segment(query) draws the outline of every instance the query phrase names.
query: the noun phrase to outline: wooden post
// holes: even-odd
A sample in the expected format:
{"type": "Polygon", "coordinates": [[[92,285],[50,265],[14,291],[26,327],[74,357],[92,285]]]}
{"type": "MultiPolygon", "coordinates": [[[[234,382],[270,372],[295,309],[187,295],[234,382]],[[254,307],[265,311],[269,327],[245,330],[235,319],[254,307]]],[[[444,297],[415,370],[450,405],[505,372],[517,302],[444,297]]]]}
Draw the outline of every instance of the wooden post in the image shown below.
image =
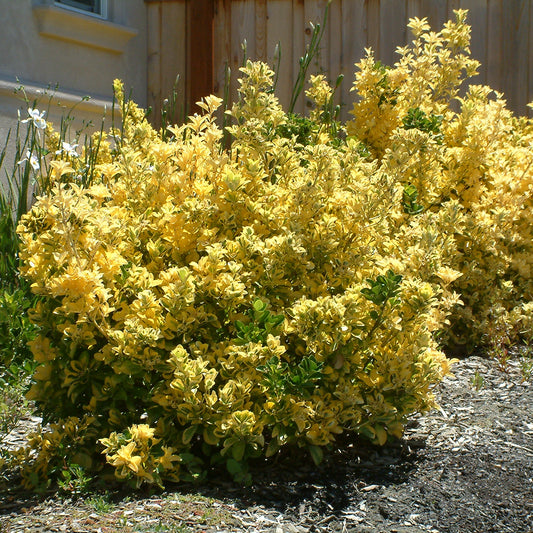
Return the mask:
{"type": "Polygon", "coordinates": [[[149,120],[158,129],[161,125],[161,116],[162,104],[165,99],[170,98],[175,88],[178,93],[174,108],[174,115],[167,118],[172,122],[182,120],[186,106],[185,101],[186,94],[187,66],[186,51],[187,45],[186,0],[145,0],[147,7],[147,71],[148,105],[153,109],[149,120]],[[175,87],[176,75],[179,75],[179,85],[175,87]]]}
{"type": "Polygon", "coordinates": [[[188,67],[187,72],[188,90],[187,94],[190,113],[200,111],[196,104],[202,98],[214,92],[214,0],[189,0],[187,4],[187,57],[188,67]]]}

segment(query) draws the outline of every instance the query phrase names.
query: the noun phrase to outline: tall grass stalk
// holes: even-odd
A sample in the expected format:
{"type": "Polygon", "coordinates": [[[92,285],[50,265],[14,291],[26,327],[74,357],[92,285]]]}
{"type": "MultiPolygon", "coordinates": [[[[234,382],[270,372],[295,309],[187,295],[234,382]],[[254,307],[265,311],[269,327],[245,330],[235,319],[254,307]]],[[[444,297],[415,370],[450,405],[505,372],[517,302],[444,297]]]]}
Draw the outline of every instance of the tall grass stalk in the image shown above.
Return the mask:
{"type": "Polygon", "coordinates": [[[307,72],[313,60],[316,56],[320,48],[320,44],[322,40],[327,22],[330,4],[332,0],[329,0],[326,6],[322,23],[318,23],[314,26],[311,22],[312,33],[310,42],[304,54],[299,61],[299,69],[292,93],[288,111],[289,113],[293,113],[297,101],[304,88],[307,78],[307,72]]]}

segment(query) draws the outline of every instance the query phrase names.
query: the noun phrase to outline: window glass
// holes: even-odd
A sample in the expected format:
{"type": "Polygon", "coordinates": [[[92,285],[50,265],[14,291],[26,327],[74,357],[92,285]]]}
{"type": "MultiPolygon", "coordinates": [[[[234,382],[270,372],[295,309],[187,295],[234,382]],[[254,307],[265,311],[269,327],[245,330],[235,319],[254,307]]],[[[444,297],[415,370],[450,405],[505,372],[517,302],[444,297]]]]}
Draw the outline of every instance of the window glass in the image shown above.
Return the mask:
{"type": "Polygon", "coordinates": [[[56,0],[56,4],[66,6],[98,15],[104,17],[106,16],[105,10],[106,8],[106,0],[56,0]]]}

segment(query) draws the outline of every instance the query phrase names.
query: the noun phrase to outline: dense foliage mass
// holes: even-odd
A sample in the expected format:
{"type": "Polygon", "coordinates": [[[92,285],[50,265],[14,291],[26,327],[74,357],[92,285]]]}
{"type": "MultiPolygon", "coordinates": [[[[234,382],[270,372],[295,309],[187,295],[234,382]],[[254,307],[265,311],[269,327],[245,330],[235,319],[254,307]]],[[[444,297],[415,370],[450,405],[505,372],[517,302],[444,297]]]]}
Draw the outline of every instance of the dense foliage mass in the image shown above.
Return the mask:
{"type": "MultiPolygon", "coordinates": [[[[80,160],[61,150],[50,163],[53,192],[40,198],[20,225],[22,272],[40,299],[30,317],[41,330],[31,346],[38,366],[30,394],[52,429],[32,437],[29,449],[18,454],[27,483],[36,485],[64,468],[65,459],[93,472],[113,467],[116,476],[136,484],[200,476],[210,465],[223,463],[236,479],[247,480],[249,458],[274,455],[285,446],[307,447],[316,462],[343,431],[364,435],[383,445],[389,436],[400,437],[409,415],[434,406],[431,389],[449,370],[449,362],[438,348],[447,337],[459,342],[478,340],[493,327],[528,335],[531,327],[531,201],[532,179],[531,123],[508,112],[500,94],[490,100],[490,89],[472,86],[461,99],[457,92],[465,76],[473,73],[477,64],[468,57],[469,31],[463,11],[438,34],[417,18],[409,23],[416,39],[392,69],[375,61],[371,53],[360,63],[354,87],[359,96],[345,130],[331,119],[332,90],[321,75],[312,77],[308,95],[316,104],[309,121],[285,114],[273,92],[273,72],[263,63],[248,63],[243,70],[239,102],[232,107],[231,146],[226,150],[214,115],[222,101],[211,95],[201,105],[205,112],[163,132],[154,131],[137,105],[125,100],[119,82],[115,89],[122,112],[122,126],[98,142],[96,171],[89,181],[80,160]]],[[[48,127],[49,143],[57,143],[56,134],[48,127]]]]}
{"type": "Polygon", "coordinates": [[[462,274],[453,287],[460,293],[464,305],[455,307],[447,334],[454,343],[473,345],[496,335],[509,340],[532,335],[533,257],[533,228],[531,220],[533,174],[532,123],[525,118],[517,118],[507,109],[503,95],[479,85],[470,86],[463,97],[458,96],[464,74],[473,75],[479,64],[468,57],[470,29],[465,23],[466,12],[457,12],[457,24],[448,23],[440,33],[431,32],[426,21],[412,20],[409,25],[415,36],[412,46],[400,49],[401,58],[394,68],[384,67],[370,55],[360,63],[354,88],[361,97],[353,107],[354,119],[347,126],[348,131],[369,147],[382,170],[395,177],[397,182],[404,184],[408,211],[416,202],[417,210],[435,212],[453,205],[457,207],[453,228],[454,252],[453,267],[462,274]]]}

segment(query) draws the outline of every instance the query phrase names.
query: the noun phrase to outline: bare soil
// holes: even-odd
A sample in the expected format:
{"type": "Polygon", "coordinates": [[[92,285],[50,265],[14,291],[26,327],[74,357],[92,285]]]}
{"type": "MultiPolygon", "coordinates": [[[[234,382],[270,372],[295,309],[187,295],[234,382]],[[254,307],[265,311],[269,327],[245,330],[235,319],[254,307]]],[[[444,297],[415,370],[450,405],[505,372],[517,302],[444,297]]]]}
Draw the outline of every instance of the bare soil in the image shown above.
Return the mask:
{"type": "MultiPolygon", "coordinates": [[[[399,533],[533,533],[533,379],[524,381],[518,361],[510,362],[503,371],[495,361],[473,356],[459,361],[454,369],[455,377],[447,377],[436,391],[441,409],[412,419],[403,438],[380,449],[357,440],[345,441],[316,468],[307,456],[286,455],[273,462],[257,464],[253,469],[254,483],[252,487],[237,486],[221,475],[200,486],[167,487],[167,492],[126,494],[109,491],[72,499],[54,493],[39,496],[27,493],[6,482],[0,482],[0,532],[215,532],[300,533],[309,532],[399,533]]],[[[13,442],[22,436],[28,425],[28,420],[9,437],[13,442]]]]}

